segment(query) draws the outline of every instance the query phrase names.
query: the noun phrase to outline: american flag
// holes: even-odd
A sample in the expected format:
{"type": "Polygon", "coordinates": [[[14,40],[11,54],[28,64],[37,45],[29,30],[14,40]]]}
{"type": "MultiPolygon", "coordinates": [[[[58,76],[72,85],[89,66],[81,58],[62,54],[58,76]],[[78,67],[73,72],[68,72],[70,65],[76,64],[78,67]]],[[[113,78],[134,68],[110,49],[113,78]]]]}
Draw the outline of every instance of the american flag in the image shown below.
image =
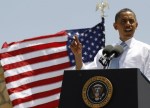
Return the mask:
{"type": "Polygon", "coordinates": [[[63,78],[63,74],[64,70],[71,69],[75,64],[74,56],[69,47],[74,35],[77,34],[79,37],[79,39],[83,46],[83,61],[88,62],[93,61],[94,57],[98,51],[105,46],[104,22],[104,18],[102,18],[102,22],[91,28],[78,29],[68,30],[62,31],[55,34],[48,35],[27,39],[17,42],[13,42],[9,44],[4,44],[2,49],[0,50],[0,54],[1,64],[4,70],[4,74],[6,82],[7,89],[14,108],[53,108],[58,107],[61,88],[63,78]]]}

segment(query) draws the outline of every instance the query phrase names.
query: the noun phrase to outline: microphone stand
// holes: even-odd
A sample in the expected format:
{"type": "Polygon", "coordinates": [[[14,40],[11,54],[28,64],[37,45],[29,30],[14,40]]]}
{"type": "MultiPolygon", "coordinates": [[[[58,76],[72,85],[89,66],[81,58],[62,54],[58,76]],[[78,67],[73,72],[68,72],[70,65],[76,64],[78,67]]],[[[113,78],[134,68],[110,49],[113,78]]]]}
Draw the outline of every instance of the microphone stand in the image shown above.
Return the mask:
{"type": "Polygon", "coordinates": [[[108,66],[103,66],[103,69],[108,69],[108,66]]]}
{"type": "Polygon", "coordinates": [[[103,65],[103,69],[108,69],[110,61],[109,58],[107,58],[101,57],[99,60],[99,62],[103,65]]]}
{"type": "Polygon", "coordinates": [[[111,60],[107,59],[106,62],[107,60],[106,65],[103,65],[103,69],[108,69],[110,61],[111,60]]]}

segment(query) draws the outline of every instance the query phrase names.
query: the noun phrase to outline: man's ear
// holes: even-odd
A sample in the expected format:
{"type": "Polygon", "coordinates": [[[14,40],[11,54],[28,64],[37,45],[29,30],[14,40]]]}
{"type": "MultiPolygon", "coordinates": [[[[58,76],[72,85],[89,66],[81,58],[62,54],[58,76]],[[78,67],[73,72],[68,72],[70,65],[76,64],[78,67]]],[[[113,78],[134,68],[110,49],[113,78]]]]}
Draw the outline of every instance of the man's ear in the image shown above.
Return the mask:
{"type": "Polygon", "coordinates": [[[138,26],[138,21],[136,24],[136,29],[138,26]]]}
{"type": "Polygon", "coordinates": [[[115,30],[117,30],[118,29],[116,23],[113,24],[115,30]]]}

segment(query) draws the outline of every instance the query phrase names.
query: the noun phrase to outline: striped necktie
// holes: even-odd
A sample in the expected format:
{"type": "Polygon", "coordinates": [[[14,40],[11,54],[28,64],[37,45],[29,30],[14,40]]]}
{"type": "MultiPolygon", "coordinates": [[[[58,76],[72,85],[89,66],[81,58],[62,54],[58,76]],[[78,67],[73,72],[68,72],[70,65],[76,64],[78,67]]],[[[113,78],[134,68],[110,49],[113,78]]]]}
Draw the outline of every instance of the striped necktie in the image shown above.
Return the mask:
{"type": "Polygon", "coordinates": [[[126,50],[128,46],[127,45],[125,42],[122,42],[120,45],[123,47],[124,51],[126,50]]]}
{"type": "MultiPolygon", "coordinates": [[[[119,67],[119,62],[121,55],[119,57],[115,58],[112,59],[109,66],[109,69],[118,69],[119,67]]],[[[123,47],[124,51],[127,49],[127,44],[124,42],[123,41],[120,45],[123,47]]]]}

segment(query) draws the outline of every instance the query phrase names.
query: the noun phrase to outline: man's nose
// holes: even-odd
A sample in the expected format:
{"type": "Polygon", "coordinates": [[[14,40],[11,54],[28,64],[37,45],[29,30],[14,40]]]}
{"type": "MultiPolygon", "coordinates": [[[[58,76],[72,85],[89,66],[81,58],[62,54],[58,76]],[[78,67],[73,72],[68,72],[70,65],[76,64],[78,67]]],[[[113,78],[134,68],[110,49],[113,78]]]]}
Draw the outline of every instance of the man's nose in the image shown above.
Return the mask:
{"type": "Polygon", "coordinates": [[[126,21],[126,22],[125,26],[128,27],[131,25],[130,21],[126,21]]]}

